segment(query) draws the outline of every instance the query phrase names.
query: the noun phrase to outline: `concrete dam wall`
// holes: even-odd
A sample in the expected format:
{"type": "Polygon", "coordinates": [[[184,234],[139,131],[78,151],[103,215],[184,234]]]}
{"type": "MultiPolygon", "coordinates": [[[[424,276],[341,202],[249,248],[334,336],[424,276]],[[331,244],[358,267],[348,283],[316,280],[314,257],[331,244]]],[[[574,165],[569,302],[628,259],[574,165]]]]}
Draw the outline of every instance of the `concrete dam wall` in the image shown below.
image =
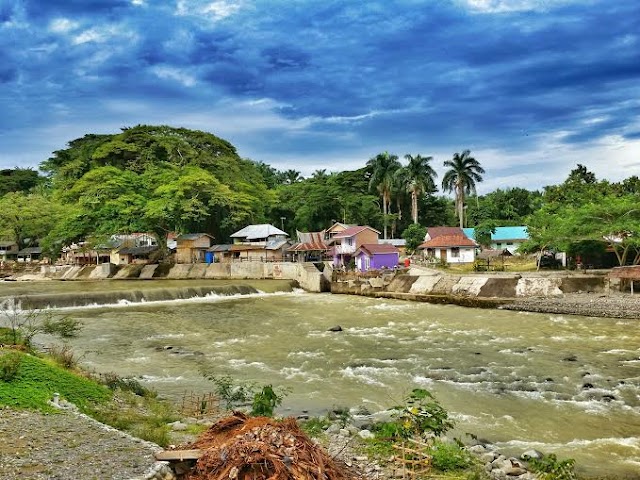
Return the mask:
{"type": "MultiPolygon", "coordinates": [[[[259,262],[236,262],[232,263],[198,264],[154,264],[150,265],[134,264],[119,266],[108,264],[81,266],[42,266],[38,276],[41,279],[74,280],[123,279],[139,279],[143,280],[162,279],[267,279],[290,280],[295,281],[302,288],[311,292],[321,292],[330,290],[331,267],[326,264],[322,272],[312,263],[276,262],[263,263],[259,262]]],[[[30,274],[29,279],[39,279],[30,274]]],[[[17,280],[21,279],[20,275],[16,275],[17,280]]]]}

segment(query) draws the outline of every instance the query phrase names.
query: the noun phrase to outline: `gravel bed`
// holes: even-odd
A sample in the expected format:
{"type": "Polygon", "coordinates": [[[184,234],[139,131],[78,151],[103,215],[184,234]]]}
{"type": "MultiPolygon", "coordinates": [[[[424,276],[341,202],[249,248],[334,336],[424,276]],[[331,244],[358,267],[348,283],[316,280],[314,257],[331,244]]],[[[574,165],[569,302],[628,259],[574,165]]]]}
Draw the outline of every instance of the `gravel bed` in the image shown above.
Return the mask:
{"type": "Polygon", "coordinates": [[[620,294],[588,294],[571,294],[555,297],[532,297],[519,299],[511,303],[501,306],[502,309],[547,313],[566,314],[601,317],[617,318],[640,319],[640,295],[620,294]]]}
{"type": "Polygon", "coordinates": [[[20,479],[44,480],[111,479],[124,480],[144,476],[155,464],[153,452],[161,449],[156,445],[146,442],[104,425],[86,416],[64,410],[54,414],[45,414],[33,411],[16,411],[8,408],[0,409],[0,478],[7,480],[20,479]]]}

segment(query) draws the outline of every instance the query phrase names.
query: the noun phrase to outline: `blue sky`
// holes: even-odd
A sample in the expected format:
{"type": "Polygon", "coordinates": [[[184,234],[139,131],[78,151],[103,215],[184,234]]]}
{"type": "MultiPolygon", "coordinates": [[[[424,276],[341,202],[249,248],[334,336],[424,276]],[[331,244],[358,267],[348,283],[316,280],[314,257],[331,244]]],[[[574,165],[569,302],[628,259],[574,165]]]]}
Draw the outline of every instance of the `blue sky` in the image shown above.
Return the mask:
{"type": "Polygon", "coordinates": [[[284,0],[64,0],[0,0],[0,168],[37,165],[54,151],[86,133],[117,133],[121,127],[142,123],[172,125],[209,131],[234,143],[242,157],[265,161],[280,169],[294,168],[308,174],[322,167],[330,171],[358,168],[379,151],[432,155],[438,172],[454,152],[470,149],[487,171],[480,193],[499,187],[520,186],[531,188],[561,182],[578,162],[586,165],[601,178],[617,180],[640,172],[640,2],[633,0],[386,0],[382,1],[284,0]]]}

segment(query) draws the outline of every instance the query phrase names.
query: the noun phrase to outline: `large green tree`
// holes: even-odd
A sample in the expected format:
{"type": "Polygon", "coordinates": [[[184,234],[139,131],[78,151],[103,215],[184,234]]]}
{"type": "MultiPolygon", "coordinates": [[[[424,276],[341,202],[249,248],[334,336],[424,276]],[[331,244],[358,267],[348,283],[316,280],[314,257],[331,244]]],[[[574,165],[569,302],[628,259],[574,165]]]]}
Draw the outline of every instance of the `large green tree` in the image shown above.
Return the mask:
{"type": "Polygon", "coordinates": [[[464,222],[465,214],[464,210],[465,202],[465,196],[476,192],[476,183],[482,182],[485,171],[477,160],[471,156],[469,150],[465,150],[461,153],[454,153],[452,160],[446,160],[443,165],[450,168],[444,173],[442,184],[443,190],[449,192],[454,192],[456,210],[459,220],[460,228],[464,228],[464,222]]]}
{"type": "Polygon", "coordinates": [[[384,224],[384,238],[387,239],[387,230],[388,216],[390,213],[390,206],[392,193],[396,179],[395,173],[402,167],[397,156],[386,152],[378,154],[367,162],[367,167],[371,170],[371,175],[368,188],[377,190],[382,200],[382,205],[384,224]]]}

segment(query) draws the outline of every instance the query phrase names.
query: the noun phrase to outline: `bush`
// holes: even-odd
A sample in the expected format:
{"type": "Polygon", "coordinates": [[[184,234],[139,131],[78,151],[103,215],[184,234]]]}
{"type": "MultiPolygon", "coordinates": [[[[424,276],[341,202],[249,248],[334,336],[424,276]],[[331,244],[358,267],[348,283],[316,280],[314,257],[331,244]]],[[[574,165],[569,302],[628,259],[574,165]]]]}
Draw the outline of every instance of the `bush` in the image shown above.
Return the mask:
{"type": "Polygon", "coordinates": [[[236,406],[243,404],[247,404],[254,398],[256,387],[253,383],[236,384],[231,376],[224,376],[204,375],[215,384],[217,396],[226,403],[226,409],[229,410],[236,406]]]}
{"type": "Polygon", "coordinates": [[[263,416],[272,417],[274,413],[274,409],[281,404],[285,394],[281,392],[280,393],[276,393],[271,385],[267,385],[262,388],[262,390],[254,395],[252,407],[251,415],[256,416],[263,416]]]}
{"type": "Polygon", "coordinates": [[[102,383],[112,390],[118,389],[124,392],[130,392],[138,396],[146,398],[154,398],[158,395],[154,390],[144,387],[138,380],[131,378],[123,378],[114,373],[107,373],[102,375],[101,374],[102,383]]]}
{"type": "Polygon", "coordinates": [[[76,319],[66,316],[59,319],[52,318],[51,316],[47,316],[43,321],[42,328],[43,333],[54,335],[64,338],[71,338],[76,337],[82,328],[83,324],[82,322],[76,319]]]}
{"type": "Polygon", "coordinates": [[[472,463],[472,458],[468,452],[455,443],[448,443],[436,441],[429,452],[432,457],[432,464],[437,470],[444,471],[461,470],[469,467],[472,463]]]}
{"type": "Polygon", "coordinates": [[[311,437],[317,437],[325,432],[326,429],[330,426],[331,422],[326,418],[317,417],[313,417],[299,423],[301,428],[305,433],[311,437]]]}
{"type": "Polygon", "coordinates": [[[414,389],[406,399],[406,405],[395,407],[396,412],[395,417],[397,418],[400,425],[399,435],[405,438],[409,438],[413,436],[426,437],[432,435],[437,437],[445,433],[454,426],[454,422],[448,418],[448,413],[439,403],[431,393],[423,389],[414,389]]]}
{"type": "Polygon", "coordinates": [[[537,474],[538,478],[545,480],[574,480],[577,478],[574,470],[575,463],[575,459],[559,460],[555,454],[548,454],[539,459],[530,459],[529,464],[531,470],[537,474]]]}
{"type": "Polygon", "coordinates": [[[77,367],[80,359],[77,357],[69,345],[64,345],[60,346],[54,345],[49,348],[48,353],[51,358],[58,364],[63,367],[67,369],[73,369],[77,367]]]}
{"type": "Polygon", "coordinates": [[[20,367],[22,359],[22,357],[19,353],[15,352],[9,352],[11,353],[0,354],[0,379],[6,382],[10,382],[12,380],[16,377],[20,367]]]}

